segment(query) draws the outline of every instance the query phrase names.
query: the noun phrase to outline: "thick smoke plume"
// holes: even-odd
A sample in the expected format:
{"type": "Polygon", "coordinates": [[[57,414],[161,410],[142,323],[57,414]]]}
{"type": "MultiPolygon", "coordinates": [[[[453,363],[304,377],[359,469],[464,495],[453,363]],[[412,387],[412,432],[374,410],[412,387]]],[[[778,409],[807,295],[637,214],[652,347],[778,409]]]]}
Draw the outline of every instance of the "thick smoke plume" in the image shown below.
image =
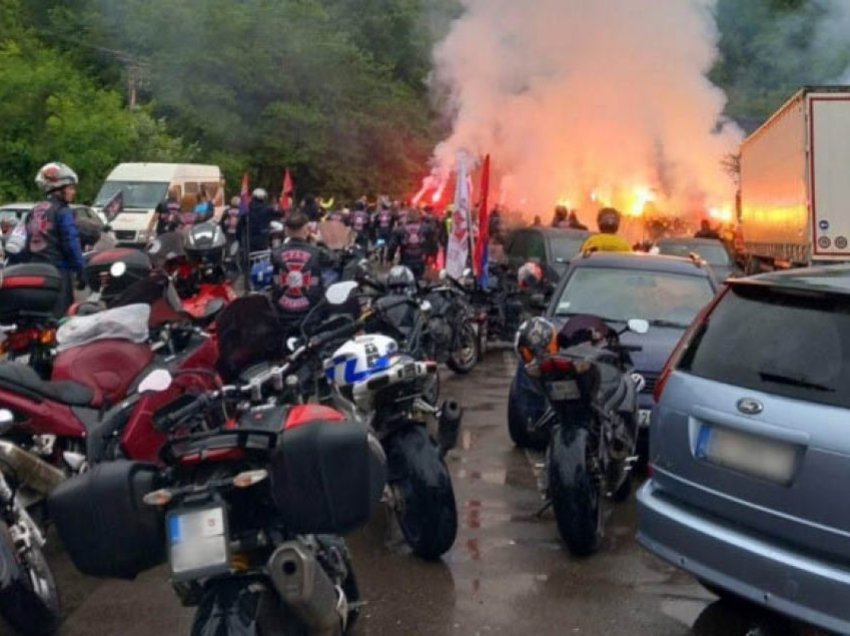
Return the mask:
{"type": "Polygon", "coordinates": [[[628,214],[639,215],[650,201],[660,213],[703,214],[710,208],[728,208],[734,200],[734,185],[720,163],[726,154],[736,152],[742,136],[738,127],[722,118],[726,96],[705,77],[716,56],[717,32],[712,16],[712,0],[464,0],[465,11],[436,50],[435,89],[448,93],[447,103],[454,120],[453,133],[434,153],[438,173],[447,174],[460,148],[476,155],[491,153],[502,177],[500,199],[509,206],[523,209],[527,215],[548,213],[558,201],[578,209],[585,221],[592,221],[592,213],[602,204],[615,204],[628,214]]]}

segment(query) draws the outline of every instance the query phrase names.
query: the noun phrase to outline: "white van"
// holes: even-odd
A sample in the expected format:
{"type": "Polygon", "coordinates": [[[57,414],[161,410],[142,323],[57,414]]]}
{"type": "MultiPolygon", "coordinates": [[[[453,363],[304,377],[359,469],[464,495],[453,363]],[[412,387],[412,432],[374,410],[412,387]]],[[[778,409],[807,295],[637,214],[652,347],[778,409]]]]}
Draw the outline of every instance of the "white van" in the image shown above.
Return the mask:
{"type": "Polygon", "coordinates": [[[202,187],[210,196],[216,209],[216,218],[219,218],[224,208],[224,184],[221,172],[218,166],[191,164],[142,163],[122,163],[112,170],[97,195],[94,206],[98,213],[119,190],[123,192],[124,210],[111,224],[118,241],[124,244],[141,244],[146,242],[148,226],[157,205],[164,200],[171,189],[175,189],[179,200],[188,195],[197,195],[202,187]]]}

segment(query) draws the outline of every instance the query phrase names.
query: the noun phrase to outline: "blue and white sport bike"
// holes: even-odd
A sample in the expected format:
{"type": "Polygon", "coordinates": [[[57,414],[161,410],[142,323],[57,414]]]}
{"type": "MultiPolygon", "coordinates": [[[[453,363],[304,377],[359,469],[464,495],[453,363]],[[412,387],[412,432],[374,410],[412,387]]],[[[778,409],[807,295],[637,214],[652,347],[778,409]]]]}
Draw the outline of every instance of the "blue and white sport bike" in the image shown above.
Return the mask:
{"type": "Polygon", "coordinates": [[[443,457],[457,442],[461,418],[461,408],[455,401],[446,401],[437,409],[423,397],[423,392],[437,373],[437,363],[420,361],[400,351],[397,342],[390,337],[376,334],[357,337],[343,344],[324,363],[325,378],[330,388],[334,405],[351,417],[367,424],[381,442],[388,459],[388,500],[397,518],[405,539],[417,556],[430,560],[437,559],[453,546],[457,532],[457,512],[451,477],[443,457]],[[437,421],[438,431],[436,440],[428,433],[427,422],[435,417],[437,421]]]}

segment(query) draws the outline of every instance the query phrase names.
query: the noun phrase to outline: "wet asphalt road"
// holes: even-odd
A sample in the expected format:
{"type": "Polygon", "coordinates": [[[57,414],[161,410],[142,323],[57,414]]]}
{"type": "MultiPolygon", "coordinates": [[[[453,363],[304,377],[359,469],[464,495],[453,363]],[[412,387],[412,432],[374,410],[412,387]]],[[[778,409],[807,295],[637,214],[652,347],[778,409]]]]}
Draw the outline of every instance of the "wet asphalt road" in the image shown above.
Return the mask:
{"type": "MultiPolygon", "coordinates": [[[[551,514],[536,516],[541,504],[537,481],[542,457],[515,450],[508,437],[505,423],[506,399],[514,356],[507,350],[496,350],[466,379],[443,372],[445,394],[460,399],[466,408],[461,447],[449,455],[459,508],[460,530],[454,549],[439,563],[422,563],[408,554],[397,529],[384,512],[349,539],[366,605],[354,633],[360,635],[617,634],[671,636],[694,634],[719,636],[817,633],[737,605],[719,602],[691,579],[643,551],[635,542],[635,499],[615,508],[609,521],[607,538],[599,555],[577,561],[561,546],[551,514]]],[[[165,567],[147,573],[134,582],[97,581],[77,575],[54,541],[49,555],[59,580],[66,616],[63,636],[189,634],[193,611],[181,607],[168,585],[165,567]]]]}

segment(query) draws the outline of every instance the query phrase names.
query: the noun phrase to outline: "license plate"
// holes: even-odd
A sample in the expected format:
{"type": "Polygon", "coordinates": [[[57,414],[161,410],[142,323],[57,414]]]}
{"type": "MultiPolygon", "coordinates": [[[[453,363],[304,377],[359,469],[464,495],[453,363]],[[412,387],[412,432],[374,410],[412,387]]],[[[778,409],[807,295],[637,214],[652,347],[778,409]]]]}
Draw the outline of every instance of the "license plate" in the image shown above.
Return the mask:
{"type": "Polygon", "coordinates": [[[181,510],[169,514],[167,521],[169,553],[172,572],[176,579],[184,579],[209,576],[229,570],[228,538],[227,534],[225,510],[220,505],[201,509],[181,510]]]}
{"type": "Polygon", "coordinates": [[[638,413],[638,423],[640,428],[647,428],[650,426],[652,410],[647,410],[641,409],[638,413]]]}
{"type": "Polygon", "coordinates": [[[549,398],[556,401],[577,400],[580,396],[580,392],[576,381],[557,381],[555,382],[549,382],[547,386],[549,398]]]}
{"type": "Polygon", "coordinates": [[[696,453],[697,457],[711,463],[767,480],[788,485],[792,480],[796,466],[798,450],[796,446],[720,427],[704,425],[701,429],[697,444],[696,453]]]}

